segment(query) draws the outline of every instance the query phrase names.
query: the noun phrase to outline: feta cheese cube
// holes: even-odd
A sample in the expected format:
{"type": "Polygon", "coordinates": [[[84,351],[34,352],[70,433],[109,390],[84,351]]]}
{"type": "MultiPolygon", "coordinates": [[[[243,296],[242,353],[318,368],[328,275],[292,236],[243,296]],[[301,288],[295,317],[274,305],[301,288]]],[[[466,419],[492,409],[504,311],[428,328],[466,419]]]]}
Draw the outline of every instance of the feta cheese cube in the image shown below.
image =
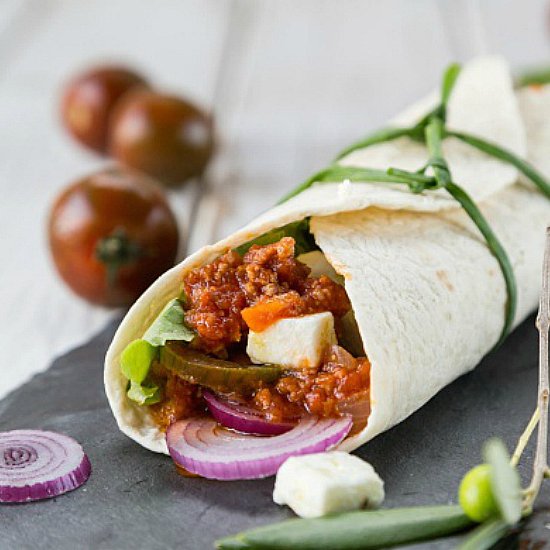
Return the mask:
{"type": "Polygon", "coordinates": [[[277,474],[273,496],[275,503],[288,505],[297,515],[306,518],[313,518],[335,513],[354,510],[365,506],[378,507],[384,499],[384,484],[371,465],[358,457],[344,452],[334,451],[288,458],[280,467],[277,474]]]}
{"type": "Polygon", "coordinates": [[[316,314],[278,320],[262,332],[249,331],[247,347],[247,353],[253,363],[270,363],[277,364],[290,368],[303,368],[316,367],[320,365],[327,347],[337,343],[333,316],[329,311],[316,314]]]}

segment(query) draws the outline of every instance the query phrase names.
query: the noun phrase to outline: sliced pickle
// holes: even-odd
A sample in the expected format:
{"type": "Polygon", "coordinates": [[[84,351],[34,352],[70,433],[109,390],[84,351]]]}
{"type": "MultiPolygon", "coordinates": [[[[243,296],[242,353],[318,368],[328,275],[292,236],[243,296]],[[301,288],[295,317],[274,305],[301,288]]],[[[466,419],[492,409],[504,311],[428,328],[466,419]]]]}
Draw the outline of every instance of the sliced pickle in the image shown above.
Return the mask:
{"type": "Polygon", "coordinates": [[[160,363],[168,370],[183,380],[206,387],[219,392],[229,392],[248,393],[257,388],[261,382],[268,383],[275,382],[281,375],[283,371],[280,366],[270,364],[243,366],[232,362],[214,358],[193,350],[178,342],[169,342],[164,346],[160,348],[160,363]]]}

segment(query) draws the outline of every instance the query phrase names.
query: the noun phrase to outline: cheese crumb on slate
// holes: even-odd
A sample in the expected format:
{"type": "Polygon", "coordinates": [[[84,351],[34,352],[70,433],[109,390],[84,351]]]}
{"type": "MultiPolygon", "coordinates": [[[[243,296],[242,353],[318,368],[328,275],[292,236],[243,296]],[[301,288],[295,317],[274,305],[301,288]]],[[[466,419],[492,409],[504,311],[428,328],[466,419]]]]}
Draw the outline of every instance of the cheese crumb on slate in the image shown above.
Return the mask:
{"type": "Polygon", "coordinates": [[[378,507],[384,499],[384,483],[371,465],[358,457],[344,452],[335,451],[292,457],[286,460],[278,470],[273,496],[275,502],[282,505],[286,504],[298,515],[305,518],[313,518],[335,513],[354,510],[364,507],[378,507]]]}

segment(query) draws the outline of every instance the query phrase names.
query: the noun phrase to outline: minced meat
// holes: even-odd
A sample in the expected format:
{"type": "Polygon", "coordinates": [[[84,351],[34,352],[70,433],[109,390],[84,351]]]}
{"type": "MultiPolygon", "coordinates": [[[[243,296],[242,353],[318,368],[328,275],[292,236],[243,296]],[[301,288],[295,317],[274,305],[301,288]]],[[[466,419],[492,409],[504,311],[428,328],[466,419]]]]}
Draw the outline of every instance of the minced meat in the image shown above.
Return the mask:
{"type": "Polygon", "coordinates": [[[249,330],[241,314],[242,310],[263,302],[275,301],[279,303],[278,318],[291,317],[327,311],[340,318],[349,311],[351,306],[344,288],[325,276],[314,278],[309,277],[310,269],[295,258],[294,239],[286,237],[275,243],[262,246],[253,245],[243,257],[231,250],[208,265],[192,270],[184,276],[183,283],[186,300],[185,322],[199,334],[193,345],[204,352],[223,354],[229,345],[240,342],[249,330]]]}

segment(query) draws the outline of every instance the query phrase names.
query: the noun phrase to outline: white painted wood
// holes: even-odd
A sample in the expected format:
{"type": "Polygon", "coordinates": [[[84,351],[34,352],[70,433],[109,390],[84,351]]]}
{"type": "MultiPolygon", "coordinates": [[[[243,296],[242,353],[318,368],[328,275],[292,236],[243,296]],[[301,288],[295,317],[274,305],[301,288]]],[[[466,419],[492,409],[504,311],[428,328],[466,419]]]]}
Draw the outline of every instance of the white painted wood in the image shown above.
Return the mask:
{"type": "MultiPolygon", "coordinates": [[[[89,0],[39,0],[19,4],[20,13],[7,14],[1,1],[0,5],[0,58],[3,62],[0,68],[0,255],[0,345],[4,359],[0,381],[0,396],[49,364],[53,358],[87,339],[102,327],[113,313],[86,304],[73,296],[59,281],[50,263],[46,239],[45,225],[49,207],[57,192],[70,181],[102,166],[106,163],[76,146],[61,129],[58,118],[59,88],[70,74],[90,63],[105,59],[119,59],[141,68],[162,86],[188,94],[208,107],[211,101],[225,21],[226,2],[198,0],[160,0],[152,2],[89,0]],[[8,17],[17,24],[1,26],[8,17]]],[[[184,198],[174,202],[180,212],[186,208],[184,198]]]]}
{"type": "Polygon", "coordinates": [[[389,116],[436,85],[442,68],[453,59],[463,59],[485,49],[504,53],[517,67],[546,61],[550,44],[548,3],[544,0],[59,0],[0,0],[0,310],[0,347],[5,357],[0,385],[0,396],[49,364],[52,358],[91,336],[114,314],[82,303],[60,284],[49,262],[44,227],[49,205],[58,191],[71,180],[104,165],[104,161],[80,149],[61,131],[56,109],[62,84],[73,71],[99,61],[114,60],[128,63],[145,72],[162,88],[185,94],[214,111],[220,138],[219,153],[206,179],[171,199],[183,224],[193,215],[197,218],[188,244],[191,250],[228,233],[274,203],[277,198],[330,159],[341,147],[383,123],[389,116]],[[194,204],[195,189],[202,189],[200,200],[194,204]]]}

